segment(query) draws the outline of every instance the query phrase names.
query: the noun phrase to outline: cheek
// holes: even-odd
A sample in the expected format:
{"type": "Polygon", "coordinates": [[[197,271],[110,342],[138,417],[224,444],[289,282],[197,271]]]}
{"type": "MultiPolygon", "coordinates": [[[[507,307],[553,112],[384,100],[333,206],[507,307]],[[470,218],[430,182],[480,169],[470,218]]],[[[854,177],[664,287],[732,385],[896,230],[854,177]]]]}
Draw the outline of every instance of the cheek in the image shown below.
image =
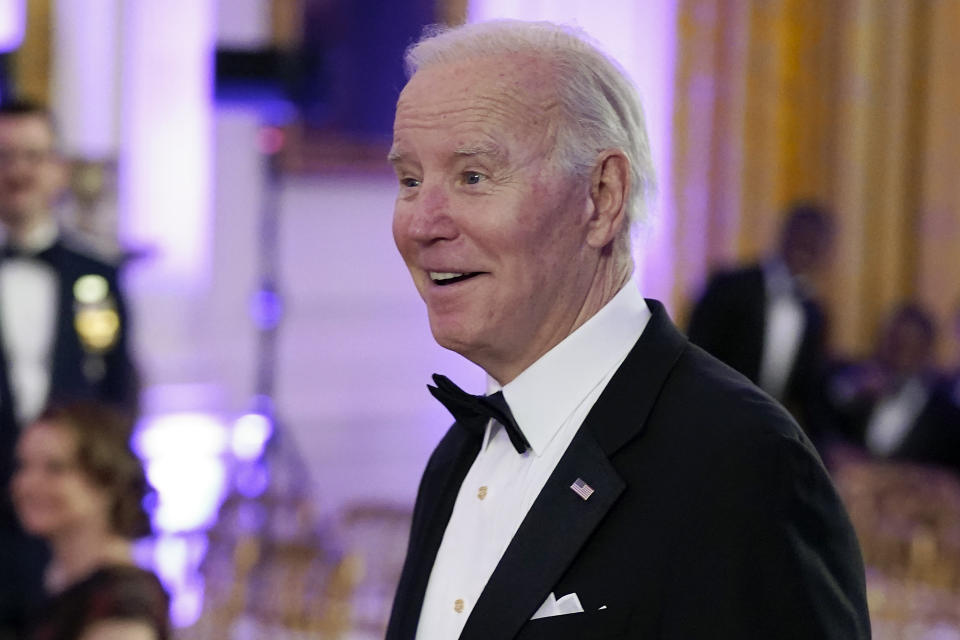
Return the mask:
{"type": "Polygon", "coordinates": [[[27,482],[21,473],[17,472],[12,477],[10,481],[10,490],[11,494],[14,499],[20,499],[28,486],[27,482]]]}
{"type": "Polygon", "coordinates": [[[558,212],[560,213],[532,215],[525,217],[511,240],[512,250],[528,272],[539,280],[548,277],[556,269],[569,262],[575,254],[576,248],[575,228],[565,219],[571,212],[558,212]]]}
{"type": "Polygon", "coordinates": [[[37,488],[42,488],[50,483],[50,478],[37,468],[24,465],[15,471],[12,476],[10,482],[10,488],[13,493],[18,493],[37,488]]]}
{"type": "Polygon", "coordinates": [[[404,209],[400,203],[397,203],[392,220],[392,233],[395,245],[402,256],[407,260],[411,242],[409,231],[410,216],[404,209]]]}

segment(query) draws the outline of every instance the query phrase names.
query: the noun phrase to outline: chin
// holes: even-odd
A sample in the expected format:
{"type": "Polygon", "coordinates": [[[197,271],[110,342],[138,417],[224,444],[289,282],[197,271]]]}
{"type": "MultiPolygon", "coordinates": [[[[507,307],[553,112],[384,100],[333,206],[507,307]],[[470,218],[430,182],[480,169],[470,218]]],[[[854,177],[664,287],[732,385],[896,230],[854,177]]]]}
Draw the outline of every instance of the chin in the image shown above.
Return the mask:
{"type": "Polygon", "coordinates": [[[433,329],[432,332],[435,342],[440,346],[446,349],[465,355],[463,350],[467,349],[467,345],[461,340],[447,332],[442,331],[437,329],[433,329]]]}
{"type": "Polygon", "coordinates": [[[41,537],[47,537],[56,529],[56,525],[54,521],[48,517],[40,515],[32,515],[20,515],[20,520],[22,528],[28,533],[34,536],[41,537]]]}
{"type": "Polygon", "coordinates": [[[441,347],[459,354],[469,360],[473,360],[470,355],[475,352],[477,348],[474,340],[471,340],[469,335],[465,334],[460,326],[455,330],[435,324],[431,324],[432,334],[436,343],[441,347]]]}

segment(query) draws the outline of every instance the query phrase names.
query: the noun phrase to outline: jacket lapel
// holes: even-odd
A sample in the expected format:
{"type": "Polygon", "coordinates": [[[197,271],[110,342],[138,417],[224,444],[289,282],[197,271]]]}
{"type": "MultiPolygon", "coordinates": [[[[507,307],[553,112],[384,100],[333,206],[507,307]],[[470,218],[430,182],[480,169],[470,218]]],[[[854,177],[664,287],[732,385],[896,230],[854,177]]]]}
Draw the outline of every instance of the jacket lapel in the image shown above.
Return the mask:
{"type": "Polygon", "coordinates": [[[426,588],[436,556],[463,480],[479,452],[481,442],[476,436],[477,429],[471,429],[459,424],[454,424],[438,447],[428,466],[417,501],[418,509],[413,515],[410,538],[406,558],[397,590],[386,637],[387,640],[405,640],[415,637],[426,588]]]}
{"type": "Polygon", "coordinates": [[[581,548],[625,489],[625,484],[609,459],[613,453],[640,433],[668,374],[688,343],[672,324],[660,302],[646,300],[653,314],[641,336],[590,412],[528,513],[487,584],[464,627],[460,640],[486,640],[490,638],[512,638],[531,617],[575,559],[581,548]],[[579,478],[595,491],[585,500],[569,487],[579,478]]]}
{"type": "Polygon", "coordinates": [[[58,281],[56,306],[54,310],[56,322],[55,333],[53,337],[50,377],[51,400],[57,400],[54,390],[67,393],[76,393],[76,387],[82,388],[84,381],[80,372],[83,355],[77,336],[75,326],[74,300],[73,289],[76,279],[75,269],[71,269],[69,258],[59,241],[47,250],[49,262],[55,271],[58,281]]]}
{"type": "Polygon", "coordinates": [[[471,614],[461,635],[460,640],[487,640],[491,638],[512,638],[545,599],[586,540],[626,486],[590,433],[581,430],[571,443],[521,525],[487,584],[471,614]],[[594,490],[586,501],[569,488],[579,477],[594,490]]]}
{"type": "MultiPolygon", "coordinates": [[[[5,509],[8,505],[9,497],[7,486],[13,471],[14,450],[19,431],[16,421],[15,412],[10,384],[5,352],[0,338],[0,521],[4,517],[5,509]]],[[[2,327],[0,327],[0,337],[2,337],[2,327]]]]}

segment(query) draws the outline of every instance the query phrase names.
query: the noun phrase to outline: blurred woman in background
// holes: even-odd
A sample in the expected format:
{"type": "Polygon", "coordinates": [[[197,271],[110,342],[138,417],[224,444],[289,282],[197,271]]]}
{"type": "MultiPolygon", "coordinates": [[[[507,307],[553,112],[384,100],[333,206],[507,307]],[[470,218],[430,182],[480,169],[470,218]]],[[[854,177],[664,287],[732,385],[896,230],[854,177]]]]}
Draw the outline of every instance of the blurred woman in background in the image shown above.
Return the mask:
{"type": "Polygon", "coordinates": [[[165,640],[170,637],[168,614],[169,599],[156,575],[135,565],[132,554],[132,540],[150,534],[150,521],[141,503],[149,489],[141,463],[130,448],[130,422],[103,406],[90,403],[77,403],[48,410],[22,432],[16,450],[18,466],[12,481],[13,502],[25,530],[49,542],[52,557],[44,579],[49,598],[35,617],[27,637],[31,640],[165,640]]]}

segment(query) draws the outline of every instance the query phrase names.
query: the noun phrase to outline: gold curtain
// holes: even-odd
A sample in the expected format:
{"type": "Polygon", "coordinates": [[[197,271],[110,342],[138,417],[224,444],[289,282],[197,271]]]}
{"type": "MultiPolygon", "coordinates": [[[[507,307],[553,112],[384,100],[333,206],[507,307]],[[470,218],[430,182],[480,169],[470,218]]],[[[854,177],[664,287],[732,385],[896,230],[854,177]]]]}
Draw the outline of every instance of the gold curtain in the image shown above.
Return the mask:
{"type": "MultiPolygon", "coordinates": [[[[898,301],[915,298],[933,310],[944,328],[960,300],[960,75],[956,66],[960,56],[960,0],[681,0],[678,15],[677,75],[674,132],[674,195],[677,207],[675,308],[687,310],[712,267],[759,257],[773,245],[782,210],[796,198],[814,198],[824,202],[838,214],[838,232],[834,264],[821,285],[832,323],[834,347],[847,353],[862,353],[870,347],[878,320],[898,301]]],[[[949,340],[941,340],[942,356],[950,352],[949,340]]]]}
{"type": "Polygon", "coordinates": [[[27,0],[26,5],[26,25],[23,42],[18,49],[13,52],[11,67],[13,82],[18,97],[38,102],[42,104],[48,104],[50,99],[50,79],[52,54],[51,49],[52,27],[51,28],[52,13],[51,0],[27,0]]]}

